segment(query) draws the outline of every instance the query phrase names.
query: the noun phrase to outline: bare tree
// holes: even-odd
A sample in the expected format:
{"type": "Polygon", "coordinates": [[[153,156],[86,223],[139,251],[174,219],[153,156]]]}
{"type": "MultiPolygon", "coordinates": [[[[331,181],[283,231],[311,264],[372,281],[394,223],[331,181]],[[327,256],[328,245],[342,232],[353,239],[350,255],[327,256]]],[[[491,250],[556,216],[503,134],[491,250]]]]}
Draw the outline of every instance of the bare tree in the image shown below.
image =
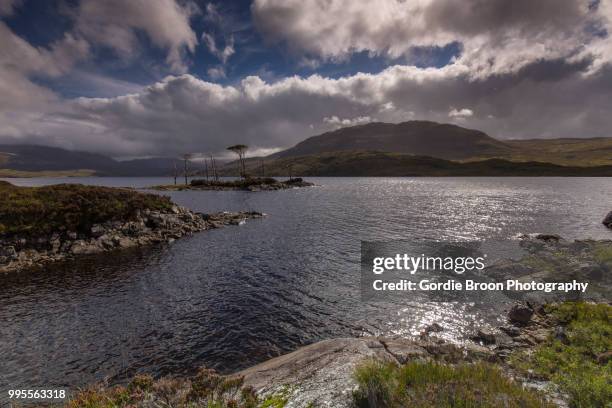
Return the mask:
{"type": "Polygon", "coordinates": [[[213,155],[211,153],[210,160],[211,158],[211,163],[213,175],[214,180],[216,181],[220,180],[219,179],[216,168],[215,160],[213,155]]]}
{"type": "Polygon", "coordinates": [[[231,151],[237,154],[239,158],[239,173],[241,177],[246,177],[246,173],[245,168],[244,159],[248,146],[246,145],[240,144],[236,144],[238,145],[233,145],[228,147],[227,150],[231,151]]]}
{"type": "Polygon", "coordinates": [[[189,184],[188,183],[188,163],[191,158],[192,158],[192,154],[188,154],[188,153],[183,155],[184,165],[184,173],[185,185],[189,184]]]}
{"type": "Polygon", "coordinates": [[[209,179],[208,163],[206,158],[204,156],[204,171],[206,180],[208,181],[209,179]]]}
{"type": "Polygon", "coordinates": [[[174,185],[178,184],[177,183],[178,171],[177,165],[175,160],[173,163],[173,169],[174,185]]]}

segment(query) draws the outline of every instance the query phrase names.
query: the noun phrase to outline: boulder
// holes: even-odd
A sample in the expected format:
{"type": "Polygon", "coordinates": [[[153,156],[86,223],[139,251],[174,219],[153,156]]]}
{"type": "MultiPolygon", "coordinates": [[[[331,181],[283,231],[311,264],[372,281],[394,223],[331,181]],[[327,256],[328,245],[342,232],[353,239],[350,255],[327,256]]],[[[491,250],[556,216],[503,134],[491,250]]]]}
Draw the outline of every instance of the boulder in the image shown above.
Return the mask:
{"type": "Polygon", "coordinates": [[[612,211],[610,211],[606,216],[602,222],[605,226],[612,229],[612,211]]]}
{"type": "Polygon", "coordinates": [[[496,340],[496,337],[494,333],[486,329],[479,329],[476,334],[472,335],[470,338],[475,341],[480,342],[484,344],[495,344],[496,340]]]}
{"type": "Polygon", "coordinates": [[[105,228],[102,226],[98,224],[94,225],[93,225],[90,230],[91,236],[95,238],[99,238],[101,236],[105,233],[105,228]]]}
{"type": "Polygon", "coordinates": [[[508,318],[512,323],[522,325],[528,324],[532,317],[534,312],[532,308],[527,305],[519,303],[514,305],[511,309],[508,314],[508,318]]]}

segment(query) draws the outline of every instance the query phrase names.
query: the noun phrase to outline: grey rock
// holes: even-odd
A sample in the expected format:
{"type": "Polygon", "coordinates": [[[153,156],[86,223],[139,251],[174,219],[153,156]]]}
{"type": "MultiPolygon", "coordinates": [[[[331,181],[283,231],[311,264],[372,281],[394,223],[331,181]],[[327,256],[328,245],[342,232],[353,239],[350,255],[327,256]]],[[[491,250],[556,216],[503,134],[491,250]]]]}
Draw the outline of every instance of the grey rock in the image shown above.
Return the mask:
{"type": "Polygon", "coordinates": [[[385,346],[386,350],[396,358],[399,363],[403,364],[414,359],[422,359],[430,356],[426,349],[408,340],[399,338],[400,339],[381,339],[381,343],[385,346]]]}
{"type": "Polygon", "coordinates": [[[511,309],[508,314],[509,319],[512,323],[524,325],[528,323],[533,315],[533,310],[528,306],[524,304],[515,304],[511,309]]]}
{"type": "Polygon", "coordinates": [[[93,225],[90,230],[91,236],[95,238],[98,238],[103,235],[106,231],[104,227],[102,225],[96,224],[97,225],[93,225]]]}
{"type": "Polygon", "coordinates": [[[483,343],[484,344],[495,344],[496,340],[495,333],[492,332],[486,329],[479,329],[476,334],[472,335],[471,338],[472,340],[483,343]]]}

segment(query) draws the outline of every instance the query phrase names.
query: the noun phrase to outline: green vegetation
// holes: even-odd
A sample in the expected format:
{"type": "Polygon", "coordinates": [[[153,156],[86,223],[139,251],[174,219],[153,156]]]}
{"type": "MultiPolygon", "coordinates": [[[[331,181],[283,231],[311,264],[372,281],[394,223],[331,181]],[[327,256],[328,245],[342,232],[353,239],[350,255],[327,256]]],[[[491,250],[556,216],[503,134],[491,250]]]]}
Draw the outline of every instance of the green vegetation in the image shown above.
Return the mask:
{"type": "Polygon", "coordinates": [[[513,356],[511,364],[528,375],[550,380],[564,393],[568,395],[571,407],[579,408],[586,407],[612,407],[612,306],[605,304],[573,303],[564,303],[556,305],[548,305],[547,310],[564,328],[564,333],[553,336],[546,342],[538,346],[533,353],[520,352],[513,356]]]}
{"type": "Polygon", "coordinates": [[[501,157],[516,161],[536,161],[552,163],[569,166],[589,166],[612,165],[612,138],[589,138],[585,139],[575,138],[565,138],[561,139],[539,139],[503,141],[514,149],[512,153],[501,157]]]}
{"type": "MultiPolygon", "coordinates": [[[[293,174],[305,176],[403,177],[429,176],[436,177],[459,176],[612,176],[612,165],[592,167],[572,167],[540,162],[521,162],[495,158],[477,161],[461,162],[424,156],[419,156],[403,153],[394,153],[371,151],[346,151],[344,152],[322,153],[303,156],[271,159],[265,160],[266,174],[278,176],[287,174],[290,167],[293,174]]],[[[262,159],[245,160],[246,173],[257,174],[262,159]]],[[[222,175],[236,175],[236,165],[232,162],[222,168],[222,175]]]]}
{"type": "Polygon", "coordinates": [[[526,388],[504,376],[498,367],[485,363],[450,365],[434,362],[411,362],[403,366],[375,361],[370,361],[359,367],[355,374],[359,387],[354,394],[355,405],[360,408],[398,408],[402,407],[429,408],[446,407],[450,408],[473,407],[554,407],[538,392],[526,388]]]}
{"type": "Polygon", "coordinates": [[[273,394],[265,398],[258,397],[252,388],[243,386],[243,377],[228,377],[217,374],[214,370],[203,369],[191,380],[163,379],[155,381],[149,376],[136,376],[127,387],[121,386],[106,388],[101,386],[93,387],[80,391],[66,404],[66,408],[115,408],[162,407],[185,408],[284,408],[287,402],[284,392],[273,394]]]}
{"type": "Polygon", "coordinates": [[[154,210],[166,210],[171,208],[172,204],[169,198],[151,194],[145,194],[125,189],[67,184],[39,187],[18,187],[6,182],[0,181],[0,235],[11,235],[38,236],[60,231],[88,232],[93,224],[114,220],[128,220],[134,218],[138,211],[147,209],[154,210]]]}

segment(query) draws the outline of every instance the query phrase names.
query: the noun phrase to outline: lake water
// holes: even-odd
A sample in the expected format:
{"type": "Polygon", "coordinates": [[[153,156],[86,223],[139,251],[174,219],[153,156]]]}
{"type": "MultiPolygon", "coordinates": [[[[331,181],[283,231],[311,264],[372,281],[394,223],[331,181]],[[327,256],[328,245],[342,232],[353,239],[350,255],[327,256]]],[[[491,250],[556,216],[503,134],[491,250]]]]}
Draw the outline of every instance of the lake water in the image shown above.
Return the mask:
{"type": "MultiPolygon", "coordinates": [[[[238,226],[200,233],[167,245],[83,259],[78,262],[51,266],[44,271],[0,276],[0,388],[74,387],[107,378],[116,383],[142,371],[156,376],[189,374],[203,364],[228,373],[322,339],[367,334],[415,334],[430,322],[437,321],[445,328],[443,335],[456,341],[475,324],[494,324],[504,304],[444,304],[406,299],[400,302],[362,302],[359,289],[360,240],[377,241],[422,239],[445,240],[508,239],[520,233],[544,232],[556,233],[568,238],[612,238],[612,232],[601,225],[601,220],[612,207],[612,179],[603,178],[313,178],[318,187],[270,192],[170,192],[173,201],[197,211],[254,210],[265,212],[268,217],[238,226]]],[[[140,187],[171,182],[167,179],[139,178],[72,178],[68,179],[9,179],[13,184],[34,185],[64,182],[140,187]]]]}

